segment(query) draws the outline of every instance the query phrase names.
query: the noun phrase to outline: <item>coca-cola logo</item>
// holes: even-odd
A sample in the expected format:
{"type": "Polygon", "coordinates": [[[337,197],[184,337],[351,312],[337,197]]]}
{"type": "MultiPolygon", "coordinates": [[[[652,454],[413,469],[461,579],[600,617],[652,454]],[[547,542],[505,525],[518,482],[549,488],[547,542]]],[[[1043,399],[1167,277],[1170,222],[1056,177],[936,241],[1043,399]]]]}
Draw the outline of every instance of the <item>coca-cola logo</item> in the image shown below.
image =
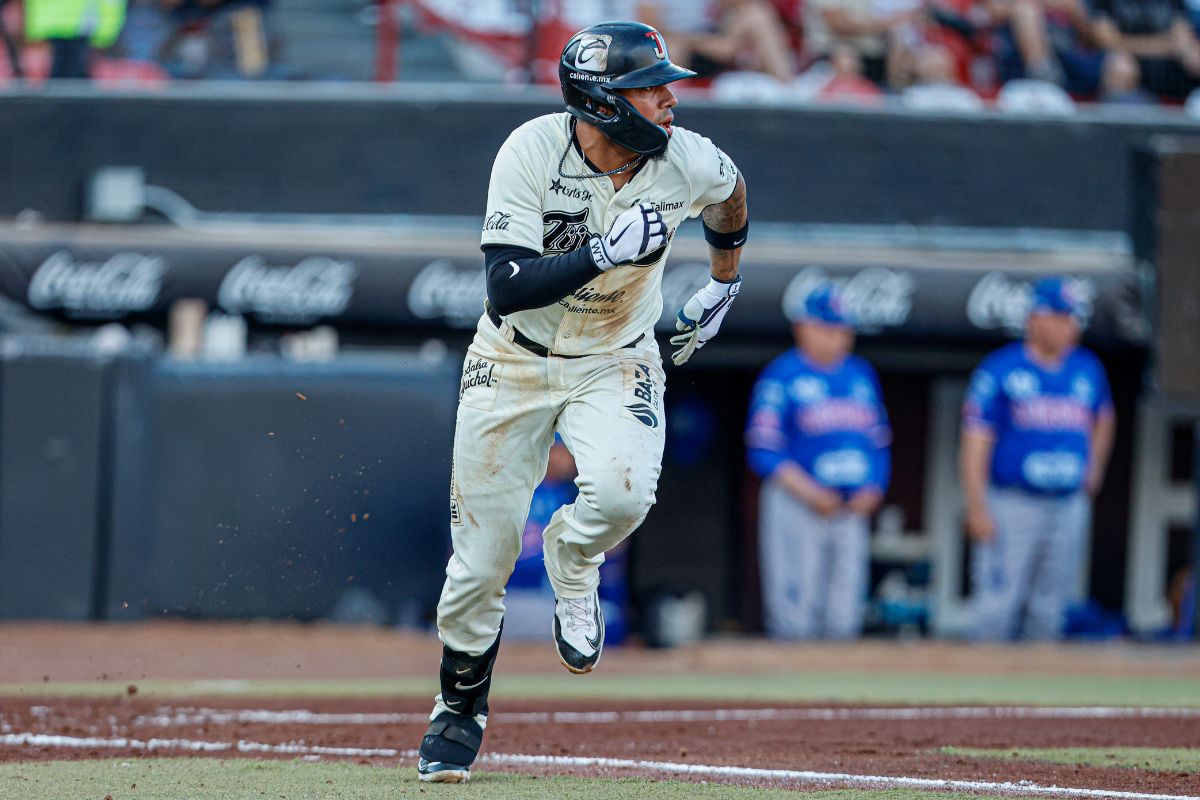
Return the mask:
{"type": "Polygon", "coordinates": [[[458,328],[473,328],[483,311],[483,302],[486,296],[485,270],[477,268],[465,270],[458,269],[451,260],[440,259],[430,263],[420,271],[409,288],[407,302],[412,315],[422,319],[444,318],[448,325],[458,328]]]}
{"type": "Polygon", "coordinates": [[[122,251],[102,261],[77,261],[70,252],[60,251],[51,255],[34,272],[29,285],[27,295],[30,306],[37,309],[63,308],[70,316],[96,318],[119,317],[132,312],[144,311],[152,307],[161,293],[166,264],[161,257],[122,251]]]}
{"type": "Polygon", "coordinates": [[[865,268],[849,276],[830,278],[822,267],[806,267],[792,279],[784,292],[782,305],[785,316],[794,317],[793,310],[802,307],[809,294],[819,287],[831,283],[838,287],[841,301],[859,331],[868,333],[905,324],[911,315],[913,294],[916,288],[916,281],[909,273],[878,267],[865,268]]]}
{"type": "MultiPolygon", "coordinates": [[[[983,330],[1003,329],[1010,334],[1018,335],[1023,332],[1026,319],[1033,301],[1033,287],[1031,282],[1011,279],[1001,272],[989,272],[975,284],[969,295],[967,305],[967,315],[970,323],[983,330]]],[[[1096,293],[1093,282],[1085,279],[1073,279],[1072,289],[1082,309],[1085,320],[1089,317],[1096,293]]]]}
{"type": "Polygon", "coordinates": [[[265,320],[293,323],[306,323],[325,317],[338,315],[346,309],[353,295],[353,283],[359,271],[353,263],[323,256],[308,257],[293,265],[268,265],[261,256],[249,256],[239,261],[223,278],[218,291],[218,303],[225,311],[236,314],[253,313],[265,320]]]}

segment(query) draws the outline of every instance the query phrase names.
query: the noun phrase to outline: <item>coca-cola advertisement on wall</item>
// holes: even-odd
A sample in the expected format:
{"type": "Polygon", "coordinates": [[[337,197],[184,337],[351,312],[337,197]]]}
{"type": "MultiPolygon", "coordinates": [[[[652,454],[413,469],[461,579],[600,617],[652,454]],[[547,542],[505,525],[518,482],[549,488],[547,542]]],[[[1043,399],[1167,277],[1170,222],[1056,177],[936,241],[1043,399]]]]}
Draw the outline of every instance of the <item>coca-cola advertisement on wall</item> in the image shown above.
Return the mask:
{"type": "MultiPolygon", "coordinates": [[[[483,263],[475,231],[420,247],[403,238],[355,246],[351,238],[304,236],[302,245],[282,233],[232,240],[153,228],[90,228],[64,225],[31,229],[0,228],[0,295],[28,309],[79,324],[134,320],[164,326],[171,305],[180,298],[201,298],[213,309],[243,317],[259,328],[309,326],[317,324],[407,332],[468,332],[479,321],[487,291],[483,263]]],[[[1052,258],[1029,252],[897,250],[895,259],[880,257],[881,249],[848,242],[830,258],[828,247],[747,247],[742,260],[743,289],[721,335],[784,343],[789,339],[789,313],[815,288],[830,282],[837,284],[862,336],[885,343],[991,344],[1021,334],[1033,284],[1042,274],[1065,274],[1075,280],[1077,294],[1086,301],[1088,341],[1097,347],[1141,347],[1148,340],[1149,328],[1133,258],[1116,254],[1062,268],[1052,258]]],[[[709,278],[704,242],[697,236],[680,235],[663,273],[660,331],[674,331],[675,311],[709,278]]]]}
{"type": "Polygon", "coordinates": [[[346,311],[353,294],[354,281],[358,271],[353,262],[324,256],[309,256],[295,263],[269,264],[263,256],[252,255],[239,260],[222,279],[217,291],[218,304],[229,314],[255,314],[261,321],[291,324],[310,324],[325,318],[336,317],[346,311]]]}
{"type": "Polygon", "coordinates": [[[31,308],[39,310],[61,309],[67,316],[78,318],[115,318],[131,312],[146,311],[154,306],[162,292],[162,279],[167,267],[161,257],[134,252],[118,252],[101,260],[82,260],[69,251],[56,251],[38,265],[29,281],[26,301],[31,308]]]}

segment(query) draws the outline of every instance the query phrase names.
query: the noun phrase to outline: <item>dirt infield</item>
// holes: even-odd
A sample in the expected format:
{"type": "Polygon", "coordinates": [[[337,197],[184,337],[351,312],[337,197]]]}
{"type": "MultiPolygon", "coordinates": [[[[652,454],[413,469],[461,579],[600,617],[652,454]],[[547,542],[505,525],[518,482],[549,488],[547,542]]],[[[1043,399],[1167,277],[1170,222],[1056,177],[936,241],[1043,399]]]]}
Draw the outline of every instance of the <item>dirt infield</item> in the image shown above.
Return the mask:
{"type": "MultiPolygon", "coordinates": [[[[966,759],[936,753],[943,746],[1003,748],[1028,747],[1200,747],[1200,719],[911,719],[770,719],[805,707],[763,709],[763,719],[689,719],[712,704],[686,703],[690,715],[663,714],[664,721],[651,721],[646,714],[622,721],[620,711],[651,711],[647,704],[501,702],[494,707],[485,753],[644,760],[682,764],[958,780],[1029,781],[1042,785],[1182,795],[1200,795],[1200,774],[1158,773],[1111,767],[1076,767],[1045,763],[966,759]],[[557,711],[561,722],[544,713],[557,711]]],[[[128,757],[187,754],[199,743],[230,745],[200,755],[267,757],[345,758],[386,767],[412,767],[410,751],[420,740],[428,703],[414,700],[307,701],[303,714],[268,714],[300,709],[296,703],[277,699],[198,698],[166,704],[135,698],[110,701],[13,698],[0,702],[1,761],[128,757]],[[344,716],[325,723],[320,714],[371,715],[358,722],[344,716]],[[253,714],[222,714],[237,709],[253,709],[253,714]],[[285,745],[275,754],[262,745],[285,745]],[[17,734],[31,734],[18,744],[17,734]]],[[[645,771],[608,767],[485,763],[481,769],[537,774],[646,775],[645,771]]],[[[812,781],[698,774],[691,778],[757,784],[811,786],[812,781]]],[[[680,709],[679,703],[656,703],[652,710],[680,709]]]]}
{"type": "MultiPolygon", "coordinates": [[[[853,780],[754,774],[753,770],[795,770],[826,774],[998,782],[1025,781],[1041,785],[1200,797],[1200,774],[957,757],[939,753],[938,748],[1173,747],[1200,749],[1200,712],[1075,710],[903,709],[694,701],[519,701],[496,695],[480,769],[528,774],[654,775],[655,767],[573,761],[597,758],[696,766],[694,775],[661,769],[656,777],[809,788],[856,784],[853,780]],[[525,756],[546,756],[542,764],[525,756]]],[[[411,767],[429,706],[428,698],[146,697],[138,693],[101,700],[38,694],[37,687],[0,698],[0,761],[196,755],[353,760],[385,767],[411,767]]],[[[143,680],[426,677],[438,658],[439,644],[428,636],[372,630],[266,626],[162,626],[0,626],[0,682],[108,680],[117,688],[143,680]]],[[[781,647],[755,641],[713,643],[666,653],[627,648],[608,651],[602,669],[615,674],[764,673],[783,668],[950,674],[1007,671],[1030,674],[1197,677],[1196,652],[1114,648],[978,648],[935,644],[906,649],[890,643],[781,647]]],[[[544,643],[507,646],[498,668],[507,673],[541,674],[560,670],[544,643]]]]}

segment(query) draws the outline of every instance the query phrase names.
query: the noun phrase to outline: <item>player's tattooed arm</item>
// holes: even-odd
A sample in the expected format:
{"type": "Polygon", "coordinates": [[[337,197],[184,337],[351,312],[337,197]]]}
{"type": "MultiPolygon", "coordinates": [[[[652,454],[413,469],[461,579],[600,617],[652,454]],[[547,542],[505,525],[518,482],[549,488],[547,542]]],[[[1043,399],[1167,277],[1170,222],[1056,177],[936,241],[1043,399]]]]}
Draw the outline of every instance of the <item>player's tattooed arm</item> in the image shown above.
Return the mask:
{"type": "Polygon", "coordinates": [[[672,353],[672,360],[677,366],[687,362],[695,350],[700,348],[718,332],[722,321],[740,290],[742,281],[739,271],[740,254],[748,233],[748,215],[746,203],[746,185],[739,174],[733,190],[726,200],[707,206],[702,213],[706,239],[709,245],[711,279],[677,312],[676,327],[680,334],[671,338],[671,343],[679,348],[672,353]]]}
{"type": "Polygon", "coordinates": [[[733,192],[726,200],[706,207],[702,213],[703,224],[709,233],[710,244],[709,251],[712,276],[722,281],[731,281],[737,277],[742,245],[745,240],[744,235],[738,236],[748,225],[747,193],[745,181],[739,173],[733,192]],[[712,233],[721,238],[722,234],[728,235],[729,241],[722,243],[726,246],[716,247],[711,244],[713,238],[712,233]]]}

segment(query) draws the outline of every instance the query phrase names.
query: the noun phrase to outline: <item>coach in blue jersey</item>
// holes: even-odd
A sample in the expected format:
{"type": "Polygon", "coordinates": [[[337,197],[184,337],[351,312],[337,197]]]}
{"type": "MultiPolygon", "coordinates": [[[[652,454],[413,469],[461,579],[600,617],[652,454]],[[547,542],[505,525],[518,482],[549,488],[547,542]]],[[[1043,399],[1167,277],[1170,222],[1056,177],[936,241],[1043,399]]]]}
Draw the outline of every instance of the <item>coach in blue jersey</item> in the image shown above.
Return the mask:
{"type": "Polygon", "coordinates": [[[760,544],[765,622],[769,635],[786,638],[852,638],[861,633],[869,567],[868,517],[880,506],[890,476],[890,430],[876,374],[866,361],[851,354],[855,335],[834,286],[825,285],[810,293],[799,308],[790,310],[797,347],[768,364],[755,386],[746,434],[750,466],[764,479],[760,502],[760,544]]]}
{"type": "Polygon", "coordinates": [[[1035,284],[1024,341],[1007,345],[988,356],[973,374],[964,403],[960,469],[966,504],[966,529],[973,542],[972,577],[977,639],[1056,639],[1061,636],[1066,605],[1077,583],[1090,519],[1090,498],[1099,490],[1112,446],[1115,422],[1109,386],[1102,365],[1091,352],[1078,345],[1084,311],[1073,280],[1049,277],[1035,284]]]}

